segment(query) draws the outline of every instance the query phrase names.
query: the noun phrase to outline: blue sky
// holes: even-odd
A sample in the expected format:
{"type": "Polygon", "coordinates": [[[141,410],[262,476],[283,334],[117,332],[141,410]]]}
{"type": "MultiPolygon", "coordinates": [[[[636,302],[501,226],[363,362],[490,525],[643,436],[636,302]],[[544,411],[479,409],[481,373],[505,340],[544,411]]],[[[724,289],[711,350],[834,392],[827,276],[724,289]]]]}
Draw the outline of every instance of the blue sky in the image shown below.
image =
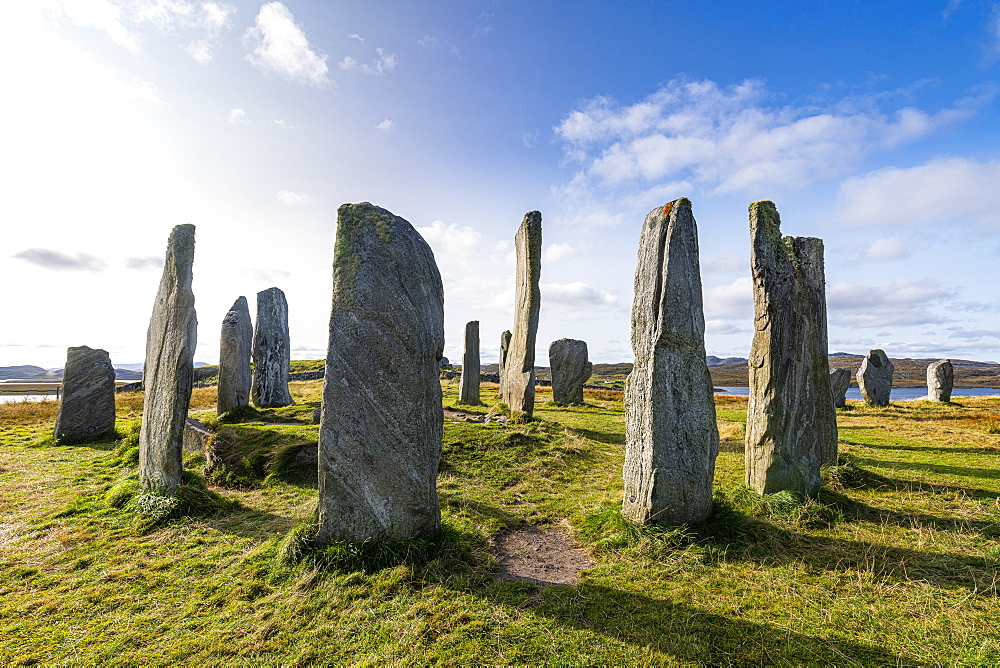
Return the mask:
{"type": "Polygon", "coordinates": [[[638,232],[646,211],[678,197],[690,197],[699,227],[709,354],[745,356],[752,336],[747,204],[762,198],[776,202],[785,234],[825,239],[831,351],[863,352],[881,346],[892,356],[1000,360],[1000,308],[993,279],[1000,249],[1000,3],[983,0],[928,2],[268,2],[180,0],[46,0],[7,7],[0,28],[2,198],[0,365],[61,366],[72,344],[106,348],[116,363],[140,362],[166,239],[173,224],[197,225],[195,284],[199,322],[198,361],[216,362],[220,322],[234,299],[277,285],[287,293],[294,358],[319,358],[325,353],[336,209],[344,202],[372,201],[411,221],[433,247],[446,287],[446,355],[457,359],[465,321],[480,319],[484,362],[495,361],[500,332],[512,324],[514,232],[526,210],[542,211],[545,248],[538,361],[546,365],[548,342],[563,337],[586,339],[594,362],[630,361],[629,321],[638,232]]]}

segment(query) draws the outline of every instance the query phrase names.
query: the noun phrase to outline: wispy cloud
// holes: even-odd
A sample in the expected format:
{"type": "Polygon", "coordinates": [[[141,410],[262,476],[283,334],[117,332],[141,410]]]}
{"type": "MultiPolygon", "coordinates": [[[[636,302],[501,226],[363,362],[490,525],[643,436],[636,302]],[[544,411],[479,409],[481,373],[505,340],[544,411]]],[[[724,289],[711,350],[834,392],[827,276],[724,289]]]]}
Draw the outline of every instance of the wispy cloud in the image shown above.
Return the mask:
{"type": "Polygon", "coordinates": [[[727,284],[703,288],[703,300],[705,317],[710,320],[724,321],[730,319],[750,319],[754,316],[753,297],[753,284],[750,276],[742,276],[727,284]]]}
{"type": "Polygon", "coordinates": [[[129,269],[136,270],[140,270],[158,269],[162,267],[164,262],[164,257],[148,256],[142,257],[129,257],[125,259],[124,266],[129,269]]]}
{"type": "Polygon", "coordinates": [[[910,252],[899,239],[891,238],[881,238],[873,241],[865,251],[864,255],[865,259],[872,261],[883,261],[904,259],[910,256],[910,252]]]}
{"type": "Polygon", "coordinates": [[[240,108],[232,108],[229,113],[227,119],[230,124],[237,125],[242,123],[245,119],[246,114],[244,109],[240,108]]]}
{"type": "Polygon", "coordinates": [[[394,54],[386,54],[382,48],[376,48],[376,57],[370,64],[364,63],[360,63],[354,58],[349,56],[344,58],[338,65],[341,70],[352,72],[356,71],[364,74],[376,76],[381,76],[385,74],[394,72],[397,65],[397,56],[394,54]]]}
{"type": "Polygon", "coordinates": [[[72,255],[49,249],[33,248],[15,253],[12,257],[46,269],[64,271],[89,271],[94,272],[103,270],[106,266],[105,262],[99,258],[85,253],[79,253],[72,255]]]}
{"type": "Polygon", "coordinates": [[[96,29],[103,32],[117,45],[133,53],[138,53],[141,49],[138,37],[131,32],[124,24],[121,10],[118,6],[106,0],[56,0],[46,6],[54,16],[67,19],[78,27],[96,29]]]}
{"type": "Polygon", "coordinates": [[[572,256],[576,252],[572,245],[567,242],[561,243],[552,243],[543,250],[543,262],[548,263],[553,263],[572,256]]]}
{"type": "Polygon", "coordinates": [[[327,76],[326,55],[319,55],[313,51],[305,34],[285,5],[279,2],[271,2],[262,6],[252,27],[245,34],[245,41],[252,46],[252,52],[246,56],[247,60],[263,71],[277,74],[292,82],[308,84],[319,87],[328,85],[330,81],[327,76]]]}
{"type": "Polygon", "coordinates": [[[394,121],[387,118],[382,121],[374,126],[373,125],[374,129],[387,133],[394,131],[396,125],[394,121]]]}
{"type": "Polygon", "coordinates": [[[609,291],[591,286],[583,282],[576,281],[564,284],[554,283],[544,283],[540,285],[542,296],[542,304],[544,308],[554,308],[558,310],[591,309],[605,310],[615,308],[619,303],[618,297],[609,291]]]}
{"type": "Polygon", "coordinates": [[[297,207],[304,206],[310,203],[311,199],[309,195],[286,190],[281,190],[276,195],[277,202],[289,207],[297,207]]]}
{"type": "Polygon", "coordinates": [[[354,33],[349,35],[349,39],[353,39],[359,41],[363,43],[366,39],[358,33],[354,33]]]}
{"type": "Polygon", "coordinates": [[[842,282],[827,286],[827,303],[830,316],[830,324],[858,328],[917,325],[947,322],[946,318],[935,312],[931,306],[956,296],[954,291],[943,287],[934,279],[913,280],[909,279],[899,279],[874,285],[864,285],[842,282]]]}

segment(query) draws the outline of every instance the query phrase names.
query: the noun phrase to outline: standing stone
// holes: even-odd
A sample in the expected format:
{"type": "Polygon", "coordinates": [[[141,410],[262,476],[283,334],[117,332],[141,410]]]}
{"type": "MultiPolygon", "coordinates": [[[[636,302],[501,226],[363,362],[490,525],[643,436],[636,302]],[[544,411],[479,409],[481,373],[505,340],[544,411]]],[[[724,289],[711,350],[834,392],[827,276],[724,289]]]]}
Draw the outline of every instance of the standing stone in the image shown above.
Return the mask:
{"type": "Polygon", "coordinates": [[[535,393],[534,355],[540,303],[539,283],[541,268],[542,234],[541,215],[537,210],[526,214],[515,236],[516,270],[514,326],[503,369],[502,392],[503,399],[512,413],[526,420],[532,418],[535,393]]]}
{"type": "Polygon", "coordinates": [[[54,431],[54,442],[59,443],[74,443],[94,440],[113,433],[115,426],[115,373],[107,351],[81,346],[68,348],[66,365],[63,372],[62,393],[54,431]]]}
{"type": "Polygon", "coordinates": [[[197,323],[192,286],[192,270],[195,240],[195,225],[177,225],[170,235],[163,272],[147,334],[146,353],[143,375],[145,391],[143,416],[140,434],[139,468],[141,487],[147,493],[172,497],[182,480],[182,453],[183,435],[192,388],[193,360],[197,337],[197,323]]]}
{"type": "Polygon", "coordinates": [[[552,378],[552,384],[553,402],[561,404],[583,404],[583,386],[592,374],[592,365],[588,359],[588,349],[585,341],[564,338],[551,343],[549,349],[549,361],[552,378]]]}
{"type": "Polygon", "coordinates": [[[498,361],[498,377],[499,393],[502,399],[503,395],[503,388],[504,370],[511,340],[512,334],[510,330],[505,330],[501,335],[501,340],[500,351],[498,361]]]}
{"type": "Polygon", "coordinates": [[[860,391],[864,399],[869,405],[885,407],[889,405],[891,391],[894,366],[882,349],[872,349],[862,362],[856,376],[860,391]]]}
{"type": "Polygon", "coordinates": [[[252,378],[251,371],[251,357],[253,330],[247,301],[244,296],[240,296],[233,305],[224,318],[221,331],[217,413],[220,414],[249,404],[252,378]]]}
{"type": "Polygon", "coordinates": [[[953,385],[954,370],[951,362],[947,359],[943,359],[932,363],[927,368],[927,375],[928,397],[929,401],[944,402],[950,402],[953,385]]]}
{"type": "Polygon", "coordinates": [[[636,522],[698,523],[712,515],[712,486],[719,443],[712,382],[706,362],[702,295],[696,222],[688,199],[682,198],[653,210],[646,216],[640,236],[630,336],[636,361],[625,388],[626,433],[623,514],[636,522]]]}
{"type": "Polygon", "coordinates": [[[749,394],[745,457],[746,483],[761,494],[787,490],[814,498],[820,489],[820,466],[836,464],[837,458],[837,428],[828,361],[827,328],[823,242],[817,238],[781,236],[779,215],[772,201],[758,201],[749,206],[752,247],[751,268],[754,286],[755,328],[749,359],[749,394]]]}
{"type": "Polygon", "coordinates": [[[288,388],[288,379],[290,364],[290,341],[288,325],[288,307],[284,293],[279,288],[273,287],[257,293],[257,315],[252,347],[253,373],[251,398],[255,406],[261,408],[286,406],[294,403],[288,388]]]}
{"type": "Polygon", "coordinates": [[[469,321],[465,329],[465,342],[460,383],[460,389],[459,404],[480,405],[480,354],[479,321],[469,321]]]}
{"type": "Polygon", "coordinates": [[[849,388],[852,375],[848,369],[840,368],[836,368],[830,372],[831,387],[833,398],[833,403],[835,408],[842,408],[846,406],[846,393],[849,388]]]}
{"type": "Polygon", "coordinates": [[[441,454],[443,421],[439,366],[444,344],[443,285],[430,247],[406,220],[368,203],[342,205],[339,210],[334,263],[334,281],[329,344],[324,382],[323,405],[337,410],[323,410],[319,441],[319,477],[318,538],[319,542],[408,538],[440,530],[440,511],[436,489],[436,478],[441,454]]]}

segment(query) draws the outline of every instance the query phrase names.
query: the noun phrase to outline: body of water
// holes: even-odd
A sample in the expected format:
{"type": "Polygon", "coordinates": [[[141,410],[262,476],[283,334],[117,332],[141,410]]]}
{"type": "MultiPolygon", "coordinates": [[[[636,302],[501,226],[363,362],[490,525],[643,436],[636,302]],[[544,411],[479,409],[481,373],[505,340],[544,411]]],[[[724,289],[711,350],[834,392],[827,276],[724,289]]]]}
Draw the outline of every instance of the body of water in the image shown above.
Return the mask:
{"type": "Polygon", "coordinates": [[[54,394],[50,395],[40,395],[34,394],[30,395],[24,394],[0,394],[0,403],[7,403],[25,401],[52,401],[56,400],[56,396],[54,394]]]}
{"type": "MultiPolygon", "coordinates": [[[[895,401],[922,399],[927,398],[927,388],[891,388],[890,400],[895,401]]],[[[961,389],[957,388],[952,391],[952,398],[988,396],[1000,396],[1000,388],[967,388],[961,389]]],[[[721,393],[737,396],[748,396],[750,387],[721,387],[716,389],[725,390],[721,393]]],[[[848,388],[846,395],[846,399],[861,400],[862,396],[858,388],[848,388]]]]}

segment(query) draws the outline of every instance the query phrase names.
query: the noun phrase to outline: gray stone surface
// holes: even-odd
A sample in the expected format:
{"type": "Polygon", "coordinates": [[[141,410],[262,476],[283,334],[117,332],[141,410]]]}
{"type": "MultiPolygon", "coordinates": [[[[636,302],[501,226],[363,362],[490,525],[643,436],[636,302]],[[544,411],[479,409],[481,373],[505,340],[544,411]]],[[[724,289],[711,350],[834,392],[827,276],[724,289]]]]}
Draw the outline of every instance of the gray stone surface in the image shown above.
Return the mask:
{"type": "Polygon", "coordinates": [[[443,418],[439,366],[444,344],[443,285],[430,247],[406,220],[368,203],[342,205],[339,210],[334,264],[334,283],[323,404],[337,409],[322,411],[319,452],[319,541],[406,538],[439,531],[441,518],[435,483],[441,454],[443,418]]]}
{"type": "Polygon", "coordinates": [[[207,444],[213,433],[206,428],[204,424],[199,421],[192,418],[187,418],[184,426],[182,444],[182,448],[185,452],[200,453],[205,453],[207,444]]]}
{"type": "Polygon", "coordinates": [[[251,369],[251,356],[253,337],[253,327],[247,301],[244,296],[240,296],[235,302],[224,318],[221,330],[217,410],[218,415],[249,404],[252,378],[251,369]]]}
{"type": "Polygon", "coordinates": [[[749,206],[751,241],[751,269],[754,286],[755,326],[749,361],[749,393],[745,456],[746,483],[761,494],[788,490],[809,497],[817,496],[820,485],[820,466],[836,464],[837,458],[837,426],[828,361],[827,328],[823,242],[817,238],[781,236],[779,215],[771,201],[758,201],[749,206]]]}
{"type": "Polygon", "coordinates": [[[182,453],[183,433],[191,394],[193,373],[193,357],[197,340],[197,323],[192,286],[195,239],[195,225],[176,225],[169,238],[164,267],[147,334],[143,382],[145,387],[143,416],[140,434],[139,472],[142,489],[148,493],[172,497],[182,480],[182,453]]]}
{"type": "Polygon", "coordinates": [[[551,343],[549,347],[549,364],[551,368],[553,401],[562,404],[583,404],[583,386],[592,374],[592,365],[588,358],[588,349],[585,341],[565,338],[551,343]]]}
{"type": "Polygon", "coordinates": [[[273,287],[257,293],[257,314],[253,338],[252,352],[253,370],[251,397],[253,404],[260,408],[287,406],[294,403],[288,388],[288,381],[290,362],[290,339],[288,325],[288,305],[284,294],[279,288],[273,287]]]}
{"type": "Polygon", "coordinates": [[[863,360],[856,375],[858,385],[863,398],[870,406],[889,406],[894,366],[882,349],[872,349],[863,360]]]}
{"type": "Polygon", "coordinates": [[[626,438],[623,515],[638,522],[698,523],[712,515],[712,486],[719,443],[712,383],[705,357],[704,324],[697,231],[689,200],[681,198],[648,213],[640,236],[630,336],[636,361],[625,388],[626,438]]]}
{"type": "Polygon", "coordinates": [[[501,339],[500,350],[498,358],[498,377],[499,393],[502,399],[503,393],[503,383],[504,369],[512,336],[512,332],[509,330],[505,330],[501,335],[501,339]]]}
{"type": "Polygon", "coordinates": [[[115,426],[115,372],[108,354],[105,350],[81,346],[68,348],[66,365],[63,374],[61,397],[53,437],[56,443],[71,443],[88,441],[113,434],[115,426]]]}
{"type": "Polygon", "coordinates": [[[516,269],[514,326],[503,369],[503,379],[501,384],[503,401],[513,413],[524,419],[530,419],[533,414],[535,390],[534,356],[540,304],[540,291],[539,284],[541,269],[542,236],[541,215],[537,210],[526,214],[515,236],[516,269]]]}
{"type": "Polygon", "coordinates": [[[852,375],[850,370],[842,368],[836,368],[831,371],[830,376],[834,408],[841,408],[846,406],[846,393],[849,388],[852,375]]]}
{"type": "Polygon", "coordinates": [[[480,397],[480,348],[479,321],[470,321],[466,325],[463,357],[459,391],[459,404],[477,405],[481,404],[480,397]]]}
{"type": "Polygon", "coordinates": [[[954,369],[952,363],[947,359],[943,359],[932,363],[927,368],[927,376],[928,398],[931,401],[944,402],[949,402],[953,388],[954,369]]]}

